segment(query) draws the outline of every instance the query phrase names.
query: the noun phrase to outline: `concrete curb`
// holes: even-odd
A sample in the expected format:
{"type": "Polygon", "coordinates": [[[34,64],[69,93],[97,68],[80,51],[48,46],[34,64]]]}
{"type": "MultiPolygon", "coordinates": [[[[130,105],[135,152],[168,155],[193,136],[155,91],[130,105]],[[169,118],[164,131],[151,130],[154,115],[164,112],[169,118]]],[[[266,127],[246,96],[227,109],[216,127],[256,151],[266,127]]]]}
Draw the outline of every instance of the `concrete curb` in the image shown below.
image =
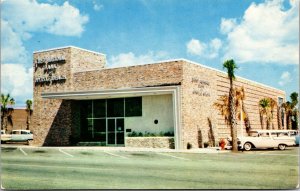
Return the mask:
{"type": "Polygon", "coordinates": [[[89,146],[81,146],[71,147],[73,146],[68,147],[64,146],[58,147],[40,147],[36,146],[20,145],[2,145],[1,143],[1,148],[21,148],[40,149],[63,149],[82,150],[89,150],[110,151],[129,152],[157,152],[176,153],[227,153],[231,151],[229,150],[222,150],[218,147],[205,148],[201,148],[186,150],[179,150],[160,148],[144,148],[124,147],[109,147],[89,146]]]}

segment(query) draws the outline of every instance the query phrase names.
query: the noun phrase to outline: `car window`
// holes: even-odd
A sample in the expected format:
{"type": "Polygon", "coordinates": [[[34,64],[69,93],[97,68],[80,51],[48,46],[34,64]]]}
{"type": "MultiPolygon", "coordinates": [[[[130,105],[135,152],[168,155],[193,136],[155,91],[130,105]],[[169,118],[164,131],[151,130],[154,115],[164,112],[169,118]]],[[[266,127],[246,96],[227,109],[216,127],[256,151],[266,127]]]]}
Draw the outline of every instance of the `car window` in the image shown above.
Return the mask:
{"type": "Polygon", "coordinates": [[[260,136],[263,137],[269,137],[269,133],[261,133],[260,136]]]}
{"type": "Polygon", "coordinates": [[[21,134],[29,134],[25,131],[21,131],[21,134]]]}
{"type": "Polygon", "coordinates": [[[21,134],[21,132],[19,131],[13,131],[12,134],[21,134]]]}

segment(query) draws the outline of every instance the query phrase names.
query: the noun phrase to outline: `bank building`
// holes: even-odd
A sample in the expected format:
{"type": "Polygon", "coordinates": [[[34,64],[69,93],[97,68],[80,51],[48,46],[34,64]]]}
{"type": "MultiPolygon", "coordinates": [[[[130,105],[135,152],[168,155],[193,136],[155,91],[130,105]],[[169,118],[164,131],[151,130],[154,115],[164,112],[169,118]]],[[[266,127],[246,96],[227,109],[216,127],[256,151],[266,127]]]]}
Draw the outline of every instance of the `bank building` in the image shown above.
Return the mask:
{"type": "MultiPolygon", "coordinates": [[[[112,68],[106,67],[106,56],[101,53],[95,52],[72,46],[58,48],[33,52],[33,61],[34,73],[33,77],[34,91],[33,99],[34,109],[31,128],[34,135],[33,145],[42,146],[92,145],[103,146],[168,148],[177,149],[187,149],[187,144],[194,148],[202,147],[204,143],[217,144],[220,139],[230,136],[230,128],[225,122],[224,118],[214,104],[223,95],[228,95],[229,89],[229,80],[225,72],[184,59],[177,59],[147,64],[112,68]]],[[[285,92],[238,76],[234,82],[234,87],[243,87],[246,95],[245,103],[251,124],[251,129],[261,129],[261,125],[258,102],[261,98],[270,97],[280,104],[285,101],[285,92]]],[[[279,127],[286,128],[283,111],[278,106],[274,111],[272,124],[275,129],[279,127]]],[[[238,135],[246,134],[246,129],[244,123],[238,120],[238,135]]]]}

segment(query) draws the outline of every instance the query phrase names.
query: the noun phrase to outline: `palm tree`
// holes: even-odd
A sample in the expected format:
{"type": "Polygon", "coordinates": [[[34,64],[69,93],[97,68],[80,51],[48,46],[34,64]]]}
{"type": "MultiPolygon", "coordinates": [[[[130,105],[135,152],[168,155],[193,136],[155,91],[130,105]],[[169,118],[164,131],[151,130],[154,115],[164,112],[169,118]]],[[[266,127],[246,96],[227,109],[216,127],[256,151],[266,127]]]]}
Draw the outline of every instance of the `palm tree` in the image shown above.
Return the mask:
{"type": "Polygon", "coordinates": [[[241,105],[242,109],[243,110],[239,112],[243,112],[243,120],[246,128],[246,132],[249,132],[251,128],[251,126],[249,116],[246,108],[244,103],[245,97],[246,99],[244,87],[243,86],[239,89],[236,88],[235,92],[237,101],[240,104],[238,105],[236,105],[236,108],[240,108],[240,105],[241,105]]]}
{"type": "MultiPolygon", "coordinates": [[[[286,116],[287,125],[287,129],[292,129],[292,121],[296,122],[298,121],[298,116],[299,112],[297,108],[296,107],[298,103],[298,93],[294,92],[290,95],[291,101],[292,102],[288,101],[282,104],[282,106],[285,110],[286,116]]],[[[297,127],[297,123],[296,124],[296,129],[297,127]]]]}
{"type": "Polygon", "coordinates": [[[33,112],[32,105],[32,100],[26,100],[26,105],[27,119],[26,124],[27,122],[27,130],[31,129],[30,128],[29,129],[31,121],[31,116],[33,112]]]}
{"type": "Polygon", "coordinates": [[[298,122],[299,110],[297,109],[298,99],[298,94],[297,92],[293,92],[290,96],[290,100],[291,98],[293,112],[292,113],[292,129],[298,129],[298,122]]]}
{"type": "Polygon", "coordinates": [[[230,82],[229,97],[229,106],[230,110],[229,115],[230,113],[230,118],[229,118],[231,130],[232,142],[232,148],[233,152],[237,152],[238,151],[237,136],[237,130],[236,117],[235,98],[233,86],[233,80],[235,79],[234,70],[238,68],[233,59],[229,60],[228,60],[223,63],[223,68],[225,69],[226,67],[228,76],[230,82]]]}
{"type": "Polygon", "coordinates": [[[230,114],[229,103],[229,99],[227,95],[223,95],[218,98],[218,101],[213,104],[220,112],[223,117],[224,117],[225,121],[225,122],[229,127],[230,125],[230,114]]]}
{"type": "Polygon", "coordinates": [[[13,125],[12,116],[12,114],[14,110],[12,107],[15,103],[14,99],[8,93],[7,95],[1,94],[1,118],[2,124],[1,122],[1,127],[2,131],[4,128],[7,132],[7,128],[8,122],[11,125],[13,125]]]}
{"type": "Polygon", "coordinates": [[[283,109],[284,108],[286,116],[287,128],[287,129],[291,129],[292,125],[292,121],[291,119],[293,112],[293,110],[292,103],[288,101],[282,104],[283,109]]]}
{"type": "MultiPolygon", "coordinates": [[[[240,120],[241,120],[241,111],[243,115],[243,119],[246,129],[247,133],[251,128],[249,118],[244,105],[244,102],[243,102],[245,98],[244,88],[242,86],[239,90],[239,88],[235,88],[234,90],[236,99],[235,105],[236,111],[236,118],[240,120]]],[[[216,101],[213,105],[219,110],[221,114],[224,117],[226,125],[230,126],[230,116],[229,99],[228,95],[223,95],[218,98],[217,103],[216,101]]]]}
{"type": "Polygon", "coordinates": [[[259,101],[259,111],[260,117],[261,121],[260,119],[262,129],[264,129],[263,120],[264,116],[267,116],[265,117],[266,119],[266,129],[269,129],[270,125],[271,118],[270,115],[270,108],[271,108],[270,104],[270,100],[268,98],[264,98],[259,101]]]}
{"type": "Polygon", "coordinates": [[[274,122],[273,124],[274,114],[274,109],[277,108],[277,103],[274,99],[269,97],[270,98],[266,98],[269,100],[270,106],[270,112],[269,113],[270,117],[269,117],[271,121],[272,127],[272,129],[275,129],[274,122]]]}

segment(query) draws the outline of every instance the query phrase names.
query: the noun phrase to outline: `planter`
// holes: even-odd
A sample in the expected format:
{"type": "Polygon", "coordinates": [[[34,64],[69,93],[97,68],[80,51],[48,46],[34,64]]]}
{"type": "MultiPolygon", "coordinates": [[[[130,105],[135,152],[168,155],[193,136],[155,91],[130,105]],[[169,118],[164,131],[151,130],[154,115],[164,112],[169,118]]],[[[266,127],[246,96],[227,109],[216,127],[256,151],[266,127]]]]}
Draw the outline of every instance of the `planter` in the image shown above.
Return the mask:
{"type": "Polygon", "coordinates": [[[125,137],[125,147],[130,147],[149,148],[169,148],[174,149],[174,138],[172,137],[125,137]]]}

